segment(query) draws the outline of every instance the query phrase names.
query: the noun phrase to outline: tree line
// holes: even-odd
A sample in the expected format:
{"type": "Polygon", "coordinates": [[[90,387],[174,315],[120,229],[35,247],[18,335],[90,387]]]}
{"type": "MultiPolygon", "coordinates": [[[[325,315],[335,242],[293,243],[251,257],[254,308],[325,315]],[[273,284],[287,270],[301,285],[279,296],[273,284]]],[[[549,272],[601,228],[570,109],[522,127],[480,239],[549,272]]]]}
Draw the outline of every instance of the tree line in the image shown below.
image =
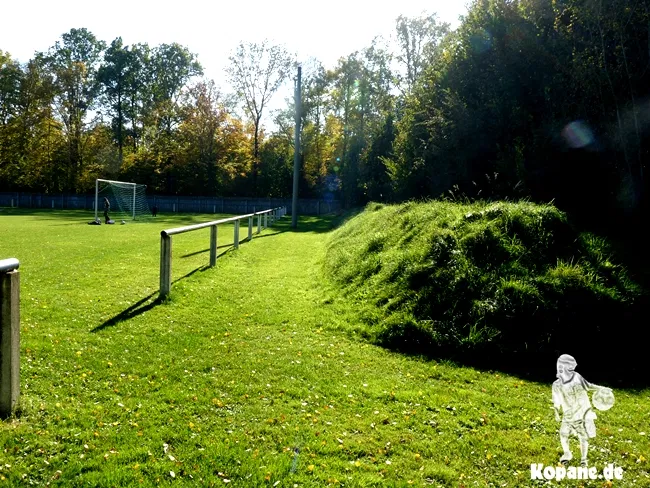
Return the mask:
{"type": "MultiPolygon", "coordinates": [[[[379,35],[365,48],[342,57],[331,69],[313,59],[303,64],[301,119],[301,197],[338,197],[348,205],[429,197],[529,198],[554,201],[575,211],[634,211],[646,205],[650,117],[650,8],[646,0],[474,0],[455,31],[432,14],[396,19],[391,45],[379,35]]],[[[179,44],[125,46],[119,37],[107,45],[85,29],[72,29],[49,49],[22,65],[0,50],[0,189],[78,193],[89,190],[97,177],[128,180],[147,184],[151,193],[285,197],[291,194],[294,132],[293,100],[287,100],[286,109],[274,113],[275,129],[267,134],[262,123],[272,97],[295,74],[295,61],[283,46],[242,42],[232,53],[225,73],[236,91],[223,94],[213,81],[205,78],[198,58],[179,44]]]]}

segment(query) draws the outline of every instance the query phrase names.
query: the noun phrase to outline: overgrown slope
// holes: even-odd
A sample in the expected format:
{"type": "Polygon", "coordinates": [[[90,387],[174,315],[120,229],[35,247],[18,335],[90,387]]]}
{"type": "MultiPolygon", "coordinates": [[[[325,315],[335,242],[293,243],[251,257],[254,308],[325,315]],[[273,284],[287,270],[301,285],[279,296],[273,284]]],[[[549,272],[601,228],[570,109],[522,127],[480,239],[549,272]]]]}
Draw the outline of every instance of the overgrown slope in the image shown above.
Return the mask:
{"type": "Polygon", "coordinates": [[[606,241],[590,234],[576,232],[563,213],[554,207],[526,202],[512,203],[506,202],[464,204],[436,202],[393,205],[372,204],[334,232],[328,245],[325,267],[330,278],[364,308],[371,337],[383,345],[405,351],[494,366],[515,365],[525,369],[561,353],[574,354],[579,362],[610,371],[619,370],[625,364],[610,362],[617,358],[631,367],[635,361],[635,335],[643,320],[645,298],[640,288],[628,278],[625,270],[615,263],[606,241]]]}

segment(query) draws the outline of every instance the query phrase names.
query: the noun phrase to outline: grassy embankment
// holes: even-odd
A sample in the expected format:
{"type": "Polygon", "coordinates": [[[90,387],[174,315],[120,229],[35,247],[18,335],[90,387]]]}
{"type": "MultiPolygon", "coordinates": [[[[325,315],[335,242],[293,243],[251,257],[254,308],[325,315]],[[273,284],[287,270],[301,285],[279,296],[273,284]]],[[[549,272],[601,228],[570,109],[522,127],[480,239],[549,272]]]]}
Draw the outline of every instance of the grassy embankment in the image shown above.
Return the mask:
{"type": "Polygon", "coordinates": [[[462,363],[491,368],[500,367],[516,373],[545,375],[560,353],[572,353],[585,369],[630,387],[634,368],[637,380],[646,381],[642,341],[636,339],[648,320],[647,294],[620,263],[607,240],[589,233],[576,231],[565,215],[554,207],[523,202],[517,203],[467,204],[433,202],[390,206],[372,205],[334,233],[329,243],[326,269],[332,279],[360,304],[365,316],[363,333],[377,343],[405,351],[454,359],[462,363]]]}

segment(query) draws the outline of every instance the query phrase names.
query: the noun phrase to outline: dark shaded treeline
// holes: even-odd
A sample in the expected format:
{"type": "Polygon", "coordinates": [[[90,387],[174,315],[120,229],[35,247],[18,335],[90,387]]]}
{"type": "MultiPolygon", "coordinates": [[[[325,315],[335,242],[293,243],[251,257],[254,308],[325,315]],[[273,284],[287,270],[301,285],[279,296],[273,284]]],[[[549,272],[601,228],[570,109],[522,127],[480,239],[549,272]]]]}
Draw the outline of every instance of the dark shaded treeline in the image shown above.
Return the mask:
{"type": "MultiPolygon", "coordinates": [[[[647,162],[650,139],[650,7],[645,0],[474,0],[459,28],[452,32],[434,16],[397,19],[393,48],[376,39],[367,48],[342,58],[328,71],[315,59],[303,65],[302,197],[336,196],[348,205],[426,197],[519,198],[554,202],[578,216],[613,221],[624,215],[642,215],[647,205],[647,162]]],[[[293,148],[292,100],[285,111],[275,114],[277,130],[267,135],[259,124],[259,110],[248,110],[244,119],[236,114],[239,101],[251,105],[242,90],[231,95],[221,93],[210,80],[199,78],[202,72],[196,57],[178,44],[150,47],[145,44],[124,46],[119,38],[108,46],[84,29],[72,29],[46,53],[37,54],[27,65],[19,65],[6,53],[0,53],[0,189],[43,191],[87,191],[97,176],[126,179],[147,184],[153,193],[288,197],[291,191],[293,148]]],[[[284,71],[265,74],[286,79],[288,56],[276,46],[242,44],[239,51],[279,56],[284,71]]],[[[229,73],[250,73],[244,54],[232,57],[229,73]]]]}
{"type": "Polygon", "coordinates": [[[650,138],[649,67],[650,16],[647,2],[576,0],[549,1],[529,0],[513,1],[477,0],[459,29],[446,38],[440,54],[420,79],[406,105],[399,125],[390,168],[396,176],[399,197],[436,195],[451,190],[473,196],[516,197],[525,195],[544,202],[554,199],[559,206],[581,217],[602,219],[639,212],[647,203],[648,181],[646,167],[650,138]]]}

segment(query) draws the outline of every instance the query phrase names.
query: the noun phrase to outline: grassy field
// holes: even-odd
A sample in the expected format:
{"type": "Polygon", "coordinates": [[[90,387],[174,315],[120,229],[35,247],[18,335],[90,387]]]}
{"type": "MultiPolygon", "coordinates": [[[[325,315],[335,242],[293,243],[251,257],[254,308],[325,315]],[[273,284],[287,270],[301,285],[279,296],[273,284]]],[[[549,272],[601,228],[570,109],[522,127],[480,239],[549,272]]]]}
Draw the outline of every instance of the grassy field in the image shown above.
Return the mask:
{"type": "MultiPolygon", "coordinates": [[[[288,217],[235,251],[223,246],[216,268],[208,268],[208,229],[173,237],[173,285],[170,300],[157,302],[160,230],[214,218],[210,216],[164,216],[151,223],[89,227],[87,214],[76,212],[35,212],[26,214],[6,209],[0,213],[0,258],[15,257],[21,261],[21,366],[22,410],[19,416],[3,421],[0,433],[0,486],[169,486],[422,486],[445,487],[610,486],[602,481],[531,481],[530,463],[556,464],[561,452],[550,400],[555,364],[548,364],[548,381],[536,383],[495,371],[484,371],[394,353],[368,343],[361,333],[365,326],[359,308],[326,279],[322,270],[333,219],[302,218],[298,232],[291,232],[288,217]]],[[[612,486],[650,486],[648,426],[650,391],[615,389],[616,403],[611,410],[599,413],[597,436],[592,442],[590,462],[600,469],[611,462],[624,468],[623,479],[612,486]]],[[[219,229],[219,246],[232,243],[232,227],[219,229]]]]}

